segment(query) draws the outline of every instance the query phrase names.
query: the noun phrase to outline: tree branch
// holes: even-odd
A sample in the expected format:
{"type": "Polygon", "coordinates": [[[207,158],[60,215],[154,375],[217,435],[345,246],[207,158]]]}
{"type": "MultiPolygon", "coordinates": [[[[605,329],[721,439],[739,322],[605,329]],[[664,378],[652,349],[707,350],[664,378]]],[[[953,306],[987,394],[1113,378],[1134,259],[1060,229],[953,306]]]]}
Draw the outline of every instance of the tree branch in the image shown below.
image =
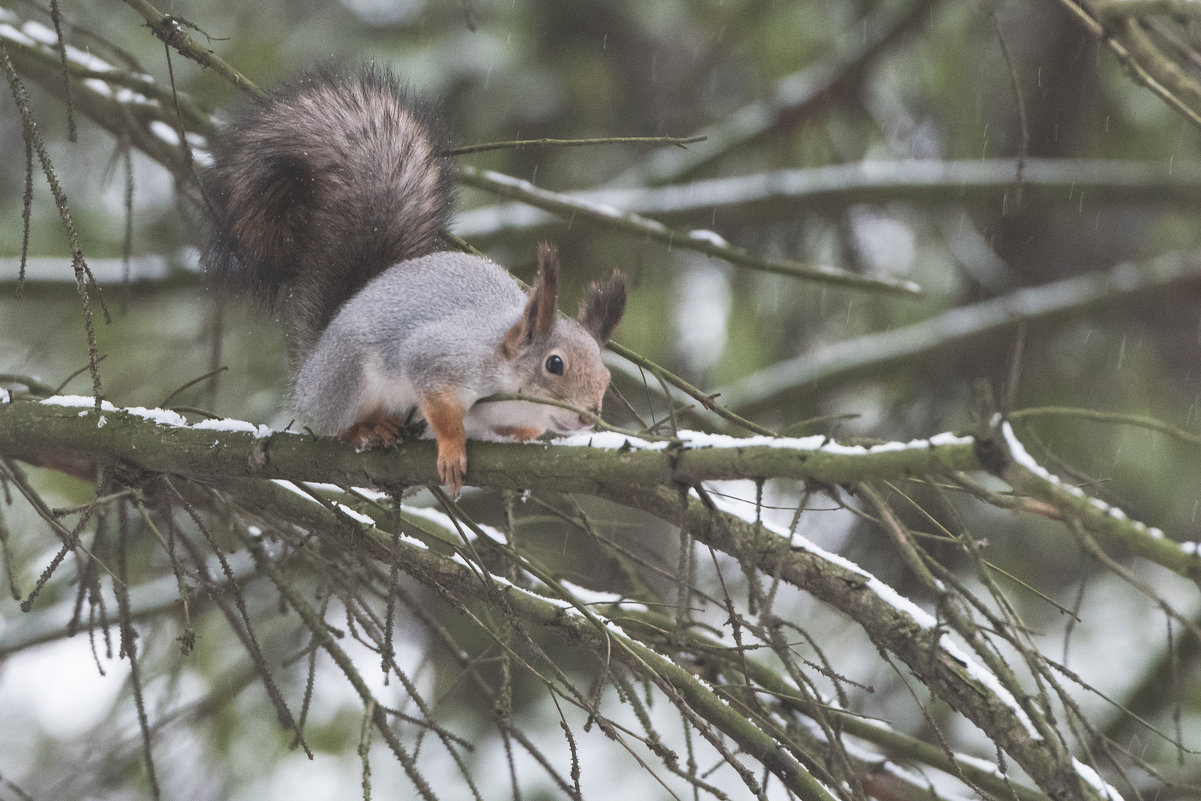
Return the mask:
{"type": "MultiPolygon", "coordinates": [[[[1165,54],[1146,34],[1139,19],[1128,15],[1123,4],[1104,0],[1058,0],[1072,16],[1113,53],[1133,81],[1149,89],[1194,125],[1201,127],[1201,85],[1178,63],[1165,54]]],[[[1137,11],[1140,6],[1131,6],[1128,11],[1137,11]]]]}
{"type": "MultiPolygon", "coordinates": [[[[840,209],[864,203],[950,204],[992,202],[999,208],[1014,185],[1015,159],[871,161],[782,170],[663,186],[574,190],[565,194],[581,203],[616,208],[652,217],[668,225],[718,224],[721,228],[793,218],[799,214],[840,209]]],[[[1051,204],[1160,203],[1188,206],[1201,200],[1201,163],[1086,159],[1027,159],[1022,181],[1024,200],[1051,204]]],[[[466,210],[456,216],[455,233],[470,239],[537,230],[553,223],[555,216],[524,204],[502,204],[466,210]]]]}
{"type": "Polygon", "coordinates": [[[1122,263],[1110,268],[1039,286],[1023,288],[995,298],[955,308],[915,324],[844,340],[774,364],[744,377],[715,393],[728,405],[748,417],[795,394],[825,392],[834,387],[867,376],[878,376],[882,371],[912,367],[916,364],[935,364],[949,354],[977,346],[1018,325],[1042,325],[1125,300],[1201,281],[1201,253],[1180,253],[1157,258],[1145,264],[1122,263]]]}
{"type": "MultiPolygon", "coordinates": [[[[684,528],[696,541],[737,557],[765,575],[780,577],[855,620],[877,646],[899,658],[944,701],[983,729],[1054,798],[1105,799],[1056,742],[1037,707],[1008,693],[993,675],[947,638],[934,618],[855,565],[762,522],[744,520],[705,494],[683,499],[678,488],[710,479],[778,476],[829,483],[987,468],[1004,477],[1017,466],[1025,471],[1017,483],[1028,483],[1031,475],[1056,484],[1028,458],[1002,424],[1000,441],[941,435],[928,440],[866,447],[837,444],[817,437],[790,441],[761,437],[743,439],[687,434],[672,442],[642,443],[609,432],[593,438],[610,449],[472,442],[470,480],[496,486],[582,491],[630,505],[684,528]]],[[[404,570],[443,592],[448,586],[483,599],[496,576],[481,585],[479,574],[421,544],[398,542],[364,517],[255,479],[310,479],[396,488],[436,480],[432,442],[411,443],[394,450],[357,453],[335,441],[276,432],[236,421],[207,421],[193,426],[163,410],[92,409],[92,398],[56,398],[43,402],[18,401],[0,405],[0,455],[21,457],[52,467],[57,460],[91,459],[122,464],[121,476],[173,474],[216,485],[233,496],[251,496],[342,548],[362,549],[388,564],[399,547],[404,570]],[[269,489],[278,497],[265,503],[256,488],[269,489]],[[298,506],[306,511],[296,517],[286,510],[298,506]]],[[[563,615],[562,608],[514,591],[508,600],[538,625],[570,626],[572,638],[610,649],[632,669],[645,670],[666,693],[682,693],[686,704],[698,704],[709,723],[765,759],[776,775],[792,784],[801,774],[763,750],[741,714],[726,718],[728,708],[705,700],[709,696],[675,666],[624,640],[618,646],[602,621],[563,615]]],[[[1157,543],[1143,554],[1188,575],[1201,575],[1201,558],[1109,508],[1102,509],[1079,492],[1047,494],[1045,499],[1093,530],[1125,529],[1122,534],[1157,543]]],[[[803,798],[823,798],[814,787],[802,792],[803,798]]]]}
{"type": "Polygon", "coordinates": [[[696,251],[748,268],[855,289],[903,295],[916,295],[921,289],[911,281],[882,277],[872,277],[834,268],[809,265],[794,261],[761,257],[732,246],[718,235],[708,230],[683,231],[673,229],[656,220],[610,206],[586,202],[575,196],[542,189],[530,182],[488,170],[482,170],[462,164],[457,172],[460,182],[575,220],[580,219],[663,243],[673,248],[696,251]]]}

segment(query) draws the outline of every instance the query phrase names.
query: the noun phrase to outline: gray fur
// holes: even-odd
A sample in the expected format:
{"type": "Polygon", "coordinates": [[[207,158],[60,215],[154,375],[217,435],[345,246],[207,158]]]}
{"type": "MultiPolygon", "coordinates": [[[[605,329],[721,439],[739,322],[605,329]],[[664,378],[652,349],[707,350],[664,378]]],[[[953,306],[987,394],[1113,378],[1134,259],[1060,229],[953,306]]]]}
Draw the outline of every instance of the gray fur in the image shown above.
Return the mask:
{"type": "Polygon", "coordinates": [[[390,267],[345,303],[323,333],[297,375],[293,392],[296,409],[316,433],[337,434],[375,412],[404,415],[416,406],[418,398],[435,391],[452,390],[469,411],[465,424],[469,434],[480,435],[499,425],[533,425],[564,432],[582,426],[573,413],[557,407],[511,401],[474,406],[479,399],[493,394],[521,392],[536,397],[560,400],[598,411],[608,379],[597,340],[576,321],[558,317],[549,333],[534,336],[526,348],[509,361],[500,356],[500,341],[521,317],[528,298],[508,271],[486,259],[461,253],[440,252],[390,267]],[[560,353],[569,366],[566,376],[546,376],[541,364],[552,350],[560,353]],[[589,379],[585,386],[577,386],[581,374],[589,379]],[[456,287],[452,296],[446,293],[446,286],[456,287]]]}
{"type": "Polygon", "coordinates": [[[296,354],[302,358],[341,303],[388,266],[435,251],[451,210],[451,164],[434,110],[386,71],[367,66],[348,76],[321,68],[240,109],[212,142],[214,165],[205,175],[204,186],[212,221],[205,262],[226,287],[249,289],[266,302],[281,305],[296,354]]]}
{"type": "Polygon", "coordinates": [[[449,220],[451,174],[445,144],[429,106],[411,94],[389,73],[367,67],[349,76],[318,69],[239,112],[213,143],[214,164],[203,181],[213,221],[205,262],[225,287],[248,288],[267,302],[282,306],[296,364],[292,398],[299,416],[317,433],[343,436],[359,442],[387,441],[388,431],[376,429],[383,418],[404,417],[419,405],[434,411],[447,427],[439,442],[439,474],[457,491],[466,463],[458,415],[468,436],[500,433],[529,438],[549,429],[567,433],[591,424],[587,414],[522,400],[478,403],[489,395],[514,393],[560,401],[598,415],[610,377],[599,352],[624,309],[625,283],[619,275],[593,287],[581,307],[581,323],[556,315],[558,258],[549,244],[539,249],[540,274],[529,297],[503,268],[479,256],[436,251],[439,233],[449,220]]]}

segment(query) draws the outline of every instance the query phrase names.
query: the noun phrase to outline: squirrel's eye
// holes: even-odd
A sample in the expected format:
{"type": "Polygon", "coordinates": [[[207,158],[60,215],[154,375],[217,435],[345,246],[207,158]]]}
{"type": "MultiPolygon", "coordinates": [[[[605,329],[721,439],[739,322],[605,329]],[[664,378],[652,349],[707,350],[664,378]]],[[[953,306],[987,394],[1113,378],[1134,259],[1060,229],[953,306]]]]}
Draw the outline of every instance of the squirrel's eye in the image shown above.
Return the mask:
{"type": "Polygon", "coordinates": [[[555,375],[562,375],[564,371],[564,363],[561,357],[556,354],[552,354],[545,360],[545,368],[548,373],[555,375]]]}

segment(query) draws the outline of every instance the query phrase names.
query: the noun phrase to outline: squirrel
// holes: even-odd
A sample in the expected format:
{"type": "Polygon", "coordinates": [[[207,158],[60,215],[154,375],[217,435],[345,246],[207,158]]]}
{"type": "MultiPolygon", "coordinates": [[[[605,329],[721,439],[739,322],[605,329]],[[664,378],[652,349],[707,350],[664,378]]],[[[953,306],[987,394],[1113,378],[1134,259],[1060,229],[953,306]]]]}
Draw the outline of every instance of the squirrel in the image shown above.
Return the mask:
{"type": "Polygon", "coordinates": [[[438,478],[458,496],[467,470],[466,438],[493,434],[527,440],[547,432],[568,433],[592,426],[611,378],[600,354],[624,313],[627,283],[620,272],[590,286],[574,320],[556,314],[559,265],[555,248],[545,243],[538,248],[538,271],[528,295],[509,271],[484,257],[439,249],[439,235],[451,216],[452,163],[435,108],[386,70],[367,65],[349,73],[321,67],[281,86],[235,113],[210,142],[213,161],[201,178],[211,226],[202,260],[221,288],[248,291],[282,313],[293,367],[292,398],[295,411],[316,435],[336,435],[360,448],[394,444],[415,411],[436,437],[438,478]],[[487,398],[499,394],[521,394],[562,405],[487,398]]]}

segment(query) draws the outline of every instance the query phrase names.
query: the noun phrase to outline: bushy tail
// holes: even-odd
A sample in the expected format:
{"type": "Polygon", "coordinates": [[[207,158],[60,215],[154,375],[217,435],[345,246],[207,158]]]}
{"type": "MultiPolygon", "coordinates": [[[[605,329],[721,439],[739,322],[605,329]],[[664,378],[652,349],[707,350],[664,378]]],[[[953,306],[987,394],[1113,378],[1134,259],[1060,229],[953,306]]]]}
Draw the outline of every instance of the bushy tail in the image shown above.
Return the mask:
{"type": "Polygon", "coordinates": [[[368,66],[347,75],[323,67],[275,90],[265,99],[251,103],[235,115],[211,144],[214,163],[203,179],[212,225],[204,261],[223,286],[251,290],[260,298],[283,307],[295,354],[306,354],[342,302],[390,265],[437,250],[438,233],[449,221],[451,205],[451,163],[434,109],[385,70],[368,66]]]}

